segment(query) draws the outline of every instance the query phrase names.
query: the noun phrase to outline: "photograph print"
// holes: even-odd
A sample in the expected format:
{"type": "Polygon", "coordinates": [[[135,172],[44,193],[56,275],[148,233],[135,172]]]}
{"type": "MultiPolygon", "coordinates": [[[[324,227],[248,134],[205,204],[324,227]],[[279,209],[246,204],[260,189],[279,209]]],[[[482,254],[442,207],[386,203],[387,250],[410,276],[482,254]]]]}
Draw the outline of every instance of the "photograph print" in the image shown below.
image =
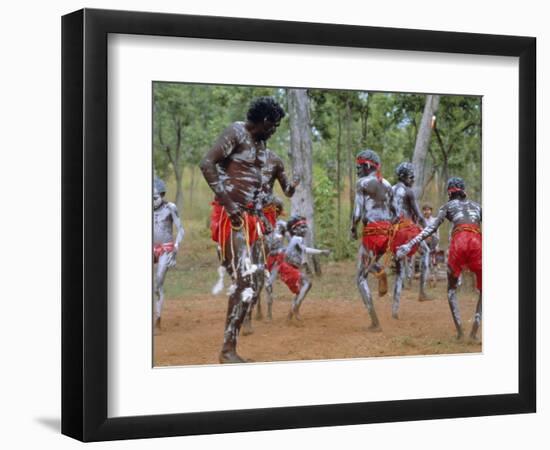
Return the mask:
{"type": "Polygon", "coordinates": [[[158,81],[152,82],[152,180],[153,290],[152,295],[153,367],[271,362],[476,353],[482,352],[482,201],[482,97],[453,94],[389,92],[302,88],[211,85],[158,81]]]}

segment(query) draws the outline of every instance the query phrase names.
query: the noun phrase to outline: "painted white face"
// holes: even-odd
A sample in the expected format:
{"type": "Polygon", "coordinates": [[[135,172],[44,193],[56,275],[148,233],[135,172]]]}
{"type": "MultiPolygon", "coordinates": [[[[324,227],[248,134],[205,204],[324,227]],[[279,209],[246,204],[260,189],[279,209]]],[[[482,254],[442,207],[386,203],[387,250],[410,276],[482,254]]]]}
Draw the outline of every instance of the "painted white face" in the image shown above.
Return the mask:
{"type": "Polygon", "coordinates": [[[412,187],[414,183],[415,178],[414,173],[410,172],[405,176],[403,178],[403,183],[408,187],[412,187]]]}
{"type": "Polygon", "coordinates": [[[163,199],[162,195],[155,190],[154,189],[153,196],[153,207],[154,209],[158,209],[161,206],[163,199]]]}
{"type": "Polygon", "coordinates": [[[302,237],[305,237],[306,234],[308,229],[307,226],[307,224],[301,224],[297,226],[296,226],[293,231],[295,235],[302,237]]]}

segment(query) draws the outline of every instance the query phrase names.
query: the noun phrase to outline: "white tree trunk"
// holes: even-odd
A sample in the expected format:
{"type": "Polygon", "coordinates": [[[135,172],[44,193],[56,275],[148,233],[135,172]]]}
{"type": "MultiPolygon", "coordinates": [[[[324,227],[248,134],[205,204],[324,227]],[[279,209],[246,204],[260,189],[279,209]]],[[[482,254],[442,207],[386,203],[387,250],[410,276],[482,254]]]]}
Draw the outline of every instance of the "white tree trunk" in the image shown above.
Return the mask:
{"type": "MultiPolygon", "coordinates": [[[[315,247],[314,225],[315,227],[314,214],[314,203],[312,189],[312,173],[313,169],[312,156],[312,147],[309,106],[309,98],[305,89],[287,89],[290,136],[290,152],[293,174],[300,178],[300,182],[291,201],[291,215],[297,214],[306,217],[310,230],[306,238],[307,245],[311,247],[315,247]]],[[[314,258],[314,267],[316,272],[318,272],[318,263],[314,258]]]]}
{"type": "Polygon", "coordinates": [[[439,107],[440,95],[427,95],[424,109],[420,125],[418,132],[412,161],[415,169],[415,182],[413,189],[415,194],[418,199],[422,197],[425,186],[426,178],[426,160],[432,132],[432,120],[439,107]]]}

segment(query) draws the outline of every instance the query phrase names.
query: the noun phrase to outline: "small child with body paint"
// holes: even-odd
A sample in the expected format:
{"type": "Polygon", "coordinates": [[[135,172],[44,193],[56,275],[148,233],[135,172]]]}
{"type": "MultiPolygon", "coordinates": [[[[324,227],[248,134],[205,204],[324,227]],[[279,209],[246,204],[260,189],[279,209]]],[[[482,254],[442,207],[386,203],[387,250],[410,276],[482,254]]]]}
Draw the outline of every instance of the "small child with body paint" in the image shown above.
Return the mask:
{"type": "Polygon", "coordinates": [[[285,241],[288,235],[287,231],[287,222],[278,218],[282,211],[282,209],[278,211],[276,222],[272,232],[266,236],[265,243],[266,244],[267,258],[266,268],[269,273],[265,286],[267,297],[267,319],[271,321],[272,317],[273,291],[273,284],[279,274],[281,279],[288,286],[291,292],[293,288],[288,284],[288,280],[293,278],[292,275],[296,269],[288,264],[285,260],[285,252],[287,245],[285,241]]]}
{"type": "Polygon", "coordinates": [[[280,273],[282,280],[295,295],[288,317],[289,322],[291,319],[301,320],[300,311],[300,307],[307,294],[312,287],[312,283],[302,269],[306,261],[306,255],[330,255],[330,250],[323,250],[307,247],[305,241],[305,237],[308,231],[308,227],[306,217],[295,215],[288,220],[286,228],[290,236],[290,241],[284,252],[284,259],[279,263],[271,267],[272,274],[270,281],[275,279],[277,273],[280,273]]]}

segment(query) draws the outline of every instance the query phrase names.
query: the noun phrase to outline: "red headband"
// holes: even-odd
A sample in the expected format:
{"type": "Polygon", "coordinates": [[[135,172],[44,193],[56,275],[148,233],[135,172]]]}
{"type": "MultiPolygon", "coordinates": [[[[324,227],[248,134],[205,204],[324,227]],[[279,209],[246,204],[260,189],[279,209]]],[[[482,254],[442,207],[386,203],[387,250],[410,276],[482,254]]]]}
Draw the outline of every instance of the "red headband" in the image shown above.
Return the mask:
{"type": "Polygon", "coordinates": [[[291,229],[292,228],[293,229],[297,226],[303,224],[307,224],[307,221],[305,220],[300,220],[296,222],[292,225],[291,229]]]}
{"type": "Polygon", "coordinates": [[[380,170],[380,164],[368,159],[367,159],[359,157],[356,160],[357,164],[361,164],[362,165],[366,164],[370,165],[376,169],[376,176],[379,181],[383,180],[382,179],[382,176],[380,170]]]}
{"type": "Polygon", "coordinates": [[[448,189],[448,193],[463,192],[464,192],[464,189],[456,187],[453,187],[448,189]]]}

